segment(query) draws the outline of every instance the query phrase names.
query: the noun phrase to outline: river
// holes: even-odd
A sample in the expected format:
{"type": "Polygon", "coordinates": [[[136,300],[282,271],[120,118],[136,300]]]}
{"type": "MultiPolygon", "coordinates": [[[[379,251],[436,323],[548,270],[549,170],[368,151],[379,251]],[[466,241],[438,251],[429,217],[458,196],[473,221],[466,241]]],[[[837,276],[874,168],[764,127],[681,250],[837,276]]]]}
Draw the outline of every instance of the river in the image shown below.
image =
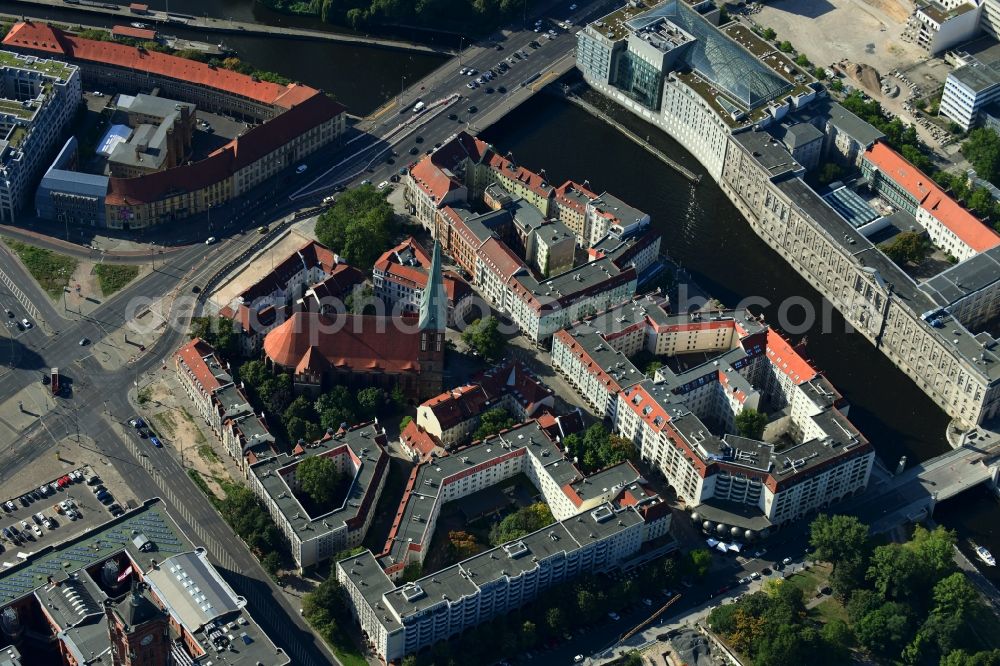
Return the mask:
{"type": "MultiPolygon", "coordinates": [[[[758,237],[707,175],[696,187],[609,126],[569,103],[540,94],[482,134],[484,138],[532,169],[545,169],[550,182],[587,179],[596,192],[607,190],[649,214],[663,236],[662,248],[689,270],[694,281],[725,304],[733,305],[748,297],[764,298],[771,305],[762,309],[767,321],[777,321],[780,304],[803,298],[821,312],[820,295],[758,237]]],[[[848,332],[842,318],[834,312],[805,331],[807,355],[850,402],[850,419],[875,446],[881,460],[892,470],[904,454],[911,465],[948,450],[943,434],[949,419],[933,402],[860,335],[848,332]]],[[[412,82],[444,62],[440,56],[405,54],[385,49],[302,40],[225,35],[225,42],[260,69],[271,70],[334,93],[352,112],[363,116],[398,91],[402,76],[412,82]]],[[[1000,556],[1000,506],[988,493],[975,491],[940,505],[935,518],[958,531],[964,542],[971,538],[1000,556]]],[[[208,3],[191,0],[173,0],[171,11],[270,23],[291,22],[311,26],[309,20],[278,15],[245,0],[217,0],[208,3]]],[[[699,174],[705,171],[685,150],[660,131],[621,110],[612,115],[675,160],[699,174]]],[[[111,26],[112,20],[58,9],[31,13],[59,21],[111,26]]],[[[0,12],[20,13],[24,6],[0,1],[0,12]]],[[[205,39],[204,34],[170,28],[182,38],[205,39]]],[[[1000,583],[1000,571],[986,573],[1000,583]]],[[[795,341],[803,335],[788,335],[795,341]]]]}

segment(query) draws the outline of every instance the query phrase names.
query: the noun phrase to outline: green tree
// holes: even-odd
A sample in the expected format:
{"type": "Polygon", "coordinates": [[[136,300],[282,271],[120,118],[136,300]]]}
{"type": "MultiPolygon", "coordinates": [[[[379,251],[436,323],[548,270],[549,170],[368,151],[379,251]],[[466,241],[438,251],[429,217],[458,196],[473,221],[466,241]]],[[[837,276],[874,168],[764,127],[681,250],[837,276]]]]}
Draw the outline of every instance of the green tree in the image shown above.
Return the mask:
{"type": "Polygon", "coordinates": [[[341,475],[337,470],[336,463],[329,457],[316,455],[308,458],[299,463],[295,470],[296,479],[301,490],[317,504],[326,507],[336,499],[337,490],[341,480],[341,475]]]}
{"type": "Polygon", "coordinates": [[[795,58],[795,63],[803,67],[807,67],[811,64],[808,58],[805,54],[800,54],[795,58]]]}
{"type": "Polygon", "coordinates": [[[512,416],[503,407],[496,407],[487,411],[481,415],[478,427],[473,435],[473,440],[482,440],[487,438],[512,427],[516,424],[512,416]]]}
{"type": "Polygon", "coordinates": [[[910,641],[912,634],[912,619],[908,608],[903,604],[896,602],[888,602],[882,606],[866,615],[857,622],[854,628],[854,633],[861,644],[878,655],[891,658],[899,657],[904,646],[910,641]]]}
{"type": "Polygon", "coordinates": [[[961,146],[961,152],[970,162],[980,178],[983,178],[994,184],[1000,183],[1000,136],[991,128],[978,128],[971,131],[961,146]]]}
{"type": "Polygon", "coordinates": [[[711,566],[712,560],[711,552],[703,548],[692,550],[687,552],[683,561],[683,568],[687,574],[696,578],[701,579],[706,576],[711,566]]]}
{"type": "Polygon", "coordinates": [[[950,652],[941,659],[939,666],[1000,666],[1000,650],[996,649],[988,651],[981,651],[970,653],[963,650],[957,650],[950,652]]]}
{"type": "Polygon", "coordinates": [[[272,377],[273,375],[262,360],[252,360],[244,363],[239,369],[238,376],[252,392],[256,393],[256,388],[272,377]]]}
{"type": "Polygon", "coordinates": [[[200,338],[210,344],[222,358],[235,358],[240,353],[239,340],[234,329],[235,324],[233,320],[222,317],[195,317],[191,319],[190,330],[190,338],[200,338]]]}
{"type": "Polygon", "coordinates": [[[785,40],[778,45],[779,50],[785,53],[791,53],[794,49],[792,45],[789,41],[785,40]]]}
{"type": "Polygon", "coordinates": [[[653,360],[648,363],[645,369],[645,374],[652,378],[655,375],[656,371],[660,369],[663,365],[663,363],[657,360],[653,360]]]}
{"type": "Polygon", "coordinates": [[[768,421],[767,414],[748,407],[739,412],[735,418],[735,423],[737,431],[741,436],[751,439],[757,440],[761,439],[768,421]]]}
{"type": "Polygon", "coordinates": [[[855,640],[853,633],[847,623],[840,619],[834,619],[825,623],[820,630],[820,636],[825,644],[824,651],[827,655],[826,662],[834,664],[842,664],[849,663],[850,659],[849,648],[854,644],[855,640]]]}
{"type": "Polygon", "coordinates": [[[568,621],[564,612],[560,607],[551,607],[546,612],[546,624],[551,631],[555,634],[561,635],[565,632],[569,625],[568,621]]]}
{"type": "Polygon", "coordinates": [[[880,246],[885,254],[899,265],[909,264],[918,264],[924,260],[930,250],[930,242],[920,233],[913,231],[903,231],[895,236],[892,240],[880,246]]]}
{"type": "Polygon", "coordinates": [[[520,636],[522,649],[530,649],[534,647],[538,640],[537,627],[535,623],[527,619],[521,626],[520,636]]]}
{"type": "Polygon", "coordinates": [[[394,225],[394,213],[391,205],[385,200],[385,196],[369,184],[347,191],[339,196],[336,203],[321,214],[316,223],[315,232],[320,242],[334,249],[353,265],[364,267],[372,265],[390,243],[394,225]]]}
{"type": "Polygon", "coordinates": [[[554,518],[547,505],[541,502],[524,507],[507,516],[492,528],[490,534],[490,543],[495,546],[512,541],[539,530],[555,522],[554,518]]]}
{"type": "Polygon", "coordinates": [[[974,190],[968,199],[968,206],[982,217],[989,216],[993,208],[994,201],[990,191],[981,187],[974,190]]]}
{"type": "Polygon", "coordinates": [[[830,89],[836,92],[841,92],[843,89],[843,83],[839,78],[835,78],[830,81],[829,85],[830,89]]]}
{"type": "Polygon", "coordinates": [[[319,397],[315,403],[315,409],[319,416],[320,422],[323,428],[338,430],[344,422],[349,426],[357,424],[359,420],[357,416],[358,407],[354,396],[345,386],[337,385],[319,397]]]}
{"type": "Polygon", "coordinates": [[[837,164],[832,162],[826,162],[821,167],[817,175],[817,181],[821,184],[829,184],[842,178],[844,174],[844,169],[837,164]]]}
{"type": "Polygon", "coordinates": [[[831,577],[831,584],[841,598],[846,598],[851,591],[863,583],[871,547],[868,526],[860,522],[855,516],[821,514],[810,524],[810,543],[815,549],[815,556],[821,560],[831,562],[834,567],[831,577]]]}
{"type": "Polygon", "coordinates": [[[274,575],[281,569],[281,556],[276,552],[273,551],[266,554],[261,560],[261,565],[269,574],[274,575]]]}
{"type": "Polygon", "coordinates": [[[468,326],[462,333],[462,340],[484,358],[490,360],[498,358],[505,344],[505,340],[498,329],[499,323],[495,317],[490,316],[483,319],[478,319],[468,326]]]}
{"type": "Polygon", "coordinates": [[[820,67],[815,67],[812,72],[813,76],[818,80],[824,80],[828,77],[828,73],[824,68],[820,67]]]}
{"type": "Polygon", "coordinates": [[[598,604],[598,600],[595,594],[591,591],[587,589],[582,589],[577,592],[576,603],[577,609],[581,617],[585,623],[593,621],[599,611],[598,604]]]}
{"type": "Polygon", "coordinates": [[[377,411],[386,401],[386,395],[383,389],[376,387],[368,387],[358,392],[357,397],[357,403],[362,415],[365,420],[369,420],[375,416],[377,411]]]}
{"type": "Polygon", "coordinates": [[[763,36],[766,40],[770,41],[775,39],[777,33],[770,27],[766,27],[763,32],[763,36]]]}

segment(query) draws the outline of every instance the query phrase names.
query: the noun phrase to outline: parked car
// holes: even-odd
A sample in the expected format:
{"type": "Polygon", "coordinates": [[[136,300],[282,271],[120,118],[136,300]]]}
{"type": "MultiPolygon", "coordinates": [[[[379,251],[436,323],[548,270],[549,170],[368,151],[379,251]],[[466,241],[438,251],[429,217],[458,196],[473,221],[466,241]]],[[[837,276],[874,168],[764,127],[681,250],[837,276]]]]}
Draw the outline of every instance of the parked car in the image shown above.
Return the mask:
{"type": "Polygon", "coordinates": [[[55,529],[56,525],[55,521],[49,517],[45,517],[43,521],[44,527],[50,531],[55,529]]]}
{"type": "Polygon", "coordinates": [[[150,436],[149,439],[152,444],[156,447],[158,448],[162,448],[162,444],[160,440],[155,436],[150,436]]]}
{"type": "Polygon", "coordinates": [[[33,534],[37,537],[39,537],[43,536],[43,533],[39,525],[32,524],[34,525],[31,525],[31,530],[33,534]]]}
{"type": "Polygon", "coordinates": [[[783,566],[784,565],[788,565],[792,563],[792,558],[790,557],[785,557],[782,561],[783,566]]]}
{"type": "Polygon", "coordinates": [[[129,421],[129,425],[135,428],[139,428],[145,426],[145,424],[142,418],[134,418],[129,421]]]}
{"type": "Polygon", "coordinates": [[[3,504],[4,508],[8,511],[15,511],[17,507],[16,506],[13,501],[8,500],[3,504]]]}
{"type": "Polygon", "coordinates": [[[92,489],[92,492],[96,495],[102,492],[107,492],[107,490],[105,486],[101,484],[96,486],[92,489]]]}
{"type": "Polygon", "coordinates": [[[27,318],[23,318],[21,321],[21,325],[26,329],[30,329],[32,328],[32,324],[27,318]]]}
{"type": "Polygon", "coordinates": [[[41,525],[44,519],[44,516],[40,511],[32,516],[32,518],[36,524],[41,525]]]}
{"type": "Polygon", "coordinates": [[[94,485],[101,483],[101,480],[99,476],[95,475],[91,475],[87,480],[87,485],[93,486],[94,485]]]}
{"type": "Polygon", "coordinates": [[[217,240],[217,238],[213,236],[211,236],[206,239],[205,244],[208,245],[214,244],[217,240]]]}
{"type": "Polygon", "coordinates": [[[301,174],[306,172],[308,168],[309,167],[305,164],[301,164],[296,167],[296,173],[301,174]]]}

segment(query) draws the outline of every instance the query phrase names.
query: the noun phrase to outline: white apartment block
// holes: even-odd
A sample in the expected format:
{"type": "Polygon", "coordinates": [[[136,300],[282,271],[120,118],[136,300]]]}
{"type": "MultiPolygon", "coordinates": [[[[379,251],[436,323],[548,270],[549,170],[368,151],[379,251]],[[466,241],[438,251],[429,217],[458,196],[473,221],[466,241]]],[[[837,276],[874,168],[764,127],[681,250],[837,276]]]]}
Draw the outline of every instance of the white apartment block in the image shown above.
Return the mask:
{"type": "Polygon", "coordinates": [[[385,432],[376,423],[354,427],[348,430],[327,434],[322,440],[303,446],[298,444],[291,453],[266,457],[250,466],[249,486],[261,500],[279,528],[289,541],[296,564],[303,570],[347,550],[359,546],[374,516],[374,510],[388,474],[389,456],[385,449],[387,442],[385,432]],[[296,478],[296,468],[303,460],[315,456],[323,456],[335,462],[339,474],[352,478],[347,495],[334,507],[315,507],[306,502],[296,478]]]}
{"type": "MultiPolygon", "coordinates": [[[[537,422],[529,422],[450,456],[419,465],[397,515],[387,546],[378,560],[370,551],[338,562],[337,576],[347,593],[366,640],[378,656],[389,663],[530,602],[549,587],[582,574],[608,570],[635,559],[644,543],[667,535],[670,523],[670,507],[645,488],[638,472],[626,462],[584,479],[537,422]],[[422,561],[442,505],[496,484],[523,471],[540,490],[557,521],[543,529],[401,586],[394,582],[409,561],[422,561]]],[[[643,557],[648,558],[665,552],[672,546],[664,544],[643,557]]]]}
{"type": "Polygon", "coordinates": [[[0,55],[0,165],[0,221],[11,223],[17,214],[34,195],[29,189],[51,160],[52,152],[61,144],[81,102],[82,96],[81,73],[76,65],[3,51],[0,55]]]}

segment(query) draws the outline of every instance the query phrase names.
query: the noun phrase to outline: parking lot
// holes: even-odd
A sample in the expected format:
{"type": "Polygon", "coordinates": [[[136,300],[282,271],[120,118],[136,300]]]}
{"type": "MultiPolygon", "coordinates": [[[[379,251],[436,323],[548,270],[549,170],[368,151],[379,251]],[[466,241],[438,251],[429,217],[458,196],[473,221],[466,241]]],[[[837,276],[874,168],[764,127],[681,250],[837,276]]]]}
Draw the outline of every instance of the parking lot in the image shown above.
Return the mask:
{"type": "MultiPolygon", "coordinates": [[[[17,563],[17,553],[34,551],[66,540],[105,522],[113,517],[109,507],[116,504],[123,510],[133,507],[136,502],[121,478],[111,466],[83,464],[68,466],[66,460],[54,466],[48,457],[27,469],[38,473],[19,475],[20,484],[14,482],[3,484],[9,493],[0,498],[1,509],[0,518],[0,562],[7,566],[17,563]],[[108,493],[103,502],[97,498],[96,492],[101,487],[108,493]],[[41,514],[40,520],[35,520],[35,514],[41,514]],[[78,477],[66,481],[69,476],[78,477]],[[44,494],[40,488],[46,486],[44,494]],[[29,487],[27,477],[32,481],[29,487]]],[[[69,443],[59,448],[60,456],[69,457],[73,447],[69,443]]]]}

